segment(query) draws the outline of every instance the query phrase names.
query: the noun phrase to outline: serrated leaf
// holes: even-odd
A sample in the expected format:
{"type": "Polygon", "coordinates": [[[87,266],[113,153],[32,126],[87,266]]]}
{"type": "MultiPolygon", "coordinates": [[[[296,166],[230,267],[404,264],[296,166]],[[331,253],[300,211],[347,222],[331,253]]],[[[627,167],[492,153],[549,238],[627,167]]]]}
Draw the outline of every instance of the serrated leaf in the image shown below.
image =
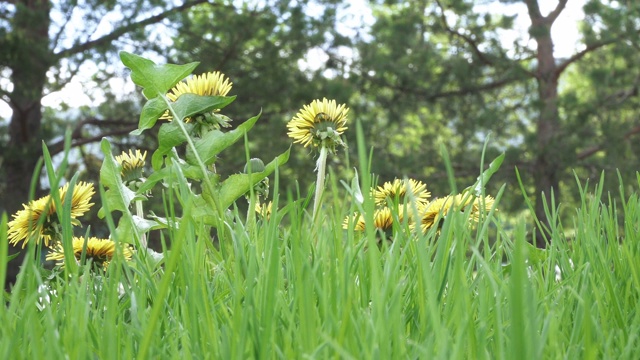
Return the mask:
{"type": "MultiPolygon", "coordinates": [[[[141,185],[137,191],[137,194],[143,194],[152,189],[158,182],[162,181],[166,183],[172,183],[176,179],[176,175],[173,170],[169,167],[164,167],[159,170],[154,172],[148,176],[144,183],[141,185]]],[[[201,169],[197,166],[191,165],[184,163],[180,163],[179,165],[181,168],[184,176],[189,179],[201,180],[203,178],[201,169]]]]}
{"type": "Polygon", "coordinates": [[[100,170],[100,181],[108,190],[105,194],[108,202],[110,210],[128,211],[128,207],[135,197],[135,193],[123,184],[120,174],[120,170],[115,159],[112,154],[110,144],[107,139],[103,139],[101,143],[101,148],[104,155],[104,160],[100,170]]]}
{"type": "MultiPolygon", "coordinates": [[[[186,142],[187,140],[186,136],[181,130],[178,124],[172,121],[164,124],[160,128],[158,134],[158,148],[152,156],[152,166],[154,170],[158,170],[161,168],[164,156],[170,152],[173,148],[186,142]]],[[[189,133],[194,125],[189,123],[183,125],[189,133]]]]}
{"type": "Polygon", "coordinates": [[[230,206],[239,198],[249,191],[257,183],[275,171],[276,167],[284,164],[288,161],[290,153],[290,149],[280,155],[275,159],[265,166],[265,170],[259,173],[245,174],[236,174],[229,177],[223,182],[222,182],[218,193],[221,206],[226,209],[230,206]]]}
{"type": "Polygon", "coordinates": [[[165,228],[167,227],[167,225],[151,219],[147,219],[134,215],[133,218],[133,223],[139,231],[144,232],[146,232],[150,230],[155,230],[165,228]]]}
{"type": "Polygon", "coordinates": [[[119,220],[115,232],[112,236],[118,239],[119,241],[137,246],[140,240],[136,240],[135,237],[136,235],[140,239],[140,234],[134,226],[130,217],[123,216],[119,220]]]}
{"type": "MultiPolygon", "coordinates": [[[[103,139],[101,143],[101,148],[104,155],[104,159],[100,172],[100,181],[103,186],[108,189],[105,193],[102,203],[106,203],[110,211],[119,211],[123,214],[120,218],[114,235],[121,241],[134,244],[138,243],[141,234],[134,227],[132,221],[132,217],[128,209],[135,197],[135,193],[124,185],[121,178],[119,168],[112,154],[110,144],[107,139],[103,139]]],[[[99,210],[99,215],[105,215],[104,207],[99,210]]]]}
{"type": "Polygon", "coordinates": [[[215,208],[209,205],[209,203],[204,199],[202,195],[198,195],[193,197],[193,206],[191,212],[191,217],[197,222],[202,222],[207,225],[214,226],[218,223],[218,214],[215,208]]]}
{"type": "MultiPolygon", "coordinates": [[[[230,131],[224,132],[217,130],[211,131],[207,133],[201,138],[194,141],[195,148],[204,164],[209,165],[215,162],[216,156],[221,152],[239,140],[243,138],[244,134],[250,130],[255,124],[261,115],[259,114],[242,123],[236,128],[230,131]]],[[[188,163],[196,164],[194,153],[188,149],[186,158],[188,163]]]]}
{"type": "Polygon", "coordinates": [[[145,130],[153,127],[157,121],[165,112],[168,108],[166,103],[162,97],[155,97],[155,98],[148,100],[143,107],[141,113],[137,130],[132,131],[132,135],[139,135],[145,130]]]}
{"type": "Polygon", "coordinates": [[[204,96],[187,93],[180,96],[176,101],[171,104],[171,106],[176,114],[181,119],[185,119],[185,118],[223,108],[234,101],[236,97],[234,96],[227,97],[223,96],[204,96]]]}
{"type": "Polygon", "coordinates": [[[164,95],[177,83],[192,73],[199,63],[195,62],[183,65],[168,64],[158,65],[152,61],[137,55],[132,54],[124,51],[119,52],[121,62],[131,70],[131,78],[134,83],[143,88],[143,93],[147,99],[152,99],[160,95],[164,95]]]}

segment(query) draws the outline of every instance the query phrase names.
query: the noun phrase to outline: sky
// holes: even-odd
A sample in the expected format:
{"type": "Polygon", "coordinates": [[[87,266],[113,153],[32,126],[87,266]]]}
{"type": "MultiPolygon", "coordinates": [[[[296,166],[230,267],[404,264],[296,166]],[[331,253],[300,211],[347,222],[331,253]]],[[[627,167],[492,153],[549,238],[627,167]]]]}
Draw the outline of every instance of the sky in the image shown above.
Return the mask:
{"type": "MultiPolygon", "coordinates": [[[[586,0],[569,0],[565,9],[552,28],[552,34],[555,44],[554,56],[559,57],[567,57],[578,51],[579,35],[577,24],[584,16],[582,8],[586,0]]],[[[42,101],[43,106],[56,107],[65,102],[72,107],[96,105],[104,99],[98,94],[86,94],[82,84],[90,77],[82,74],[94,74],[95,64],[87,63],[76,77],[60,91],[45,96],[42,101]]],[[[489,11],[509,15],[517,14],[514,31],[507,32],[502,35],[504,46],[509,46],[516,38],[520,38],[531,47],[535,47],[535,42],[528,34],[528,28],[530,24],[525,5],[521,3],[507,5],[496,3],[475,6],[479,12],[489,11]]],[[[366,0],[351,0],[343,15],[344,20],[339,26],[339,30],[346,34],[352,32],[360,23],[371,24],[374,20],[366,0]]],[[[116,93],[128,93],[133,90],[133,85],[125,79],[111,79],[109,84],[116,93]]],[[[538,0],[543,14],[550,12],[556,5],[558,0],[538,0]]],[[[0,120],[7,119],[11,116],[11,109],[7,104],[0,100],[0,120]]],[[[0,78],[0,88],[7,90],[11,88],[5,73],[0,78]]],[[[322,51],[313,50],[309,52],[310,58],[323,59],[322,51]]],[[[299,66],[312,68],[316,66],[310,62],[300,61],[299,66]]],[[[109,24],[105,21],[105,32],[107,32],[109,24]]]]}

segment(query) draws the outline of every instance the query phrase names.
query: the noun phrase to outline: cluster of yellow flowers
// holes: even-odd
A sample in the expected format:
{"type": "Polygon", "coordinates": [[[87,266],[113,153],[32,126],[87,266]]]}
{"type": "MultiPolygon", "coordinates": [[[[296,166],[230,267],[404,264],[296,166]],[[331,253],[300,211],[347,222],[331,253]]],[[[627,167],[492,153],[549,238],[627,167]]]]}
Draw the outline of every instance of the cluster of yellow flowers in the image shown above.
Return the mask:
{"type": "MultiPolygon", "coordinates": [[[[459,194],[430,200],[431,194],[423,182],[412,179],[395,179],[370,190],[376,206],[373,218],[375,228],[390,234],[395,221],[393,213],[397,213],[397,220],[401,222],[405,219],[405,211],[411,228],[425,232],[434,227],[439,228],[443,218],[453,211],[466,211],[470,208],[470,223],[477,223],[481,212],[492,209],[495,200],[490,196],[480,198],[459,194]],[[412,205],[405,208],[404,204],[412,205]]],[[[341,136],[347,128],[348,106],[324,98],[315,100],[301,109],[287,124],[288,136],[305,147],[309,146],[320,151],[317,167],[318,177],[314,207],[314,216],[319,207],[322,194],[327,153],[335,153],[337,146],[346,146],[341,136]]],[[[14,215],[9,225],[9,241],[13,244],[23,241],[23,249],[29,240],[42,241],[54,251],[46,258],[61,262],[64,258],[64,250],[60,241],[61,236],[56,207],[50,196],[45,196],[26,205],[14,215]]],[[[165,96],[175,102],[182,94],[193,94],[207,96],[227,96],[233,85],[225,75],[218,72],[211,72],[200,75],[195,75],[175,85],[165,96]]],[[[98,264],[107,265],[116,252],[116,243],[107,239],[73,237],[73,252],[79,260],[83,254],[98,264]]],[[[141,181],[146,155],[138,150],[123,153],[115,158],[121,167],[121,174],[126,183],[141,181]]],[[[92,184],[80,182],[74,188],[71,200],[71,215],[73,225],[79,225],[78,219],[94,205],[90,201],[95,192],[92,184]]],[[[356,231],[365,231],[365,217],[358,213],[345,217],[343,226],[347,230],[352,223],[356,231]]],[[[268,218],[272,210],[272,202],[261,204],[257,202],[254,209],[262,218],[268,218]]],[[[129,246],[123,246],[121,251],[126,259],[131,259],[132,251],[129,246]]],[[[59,189],[60,200],[64,201],[68,188],[68,184],[59,189]]],[[[171,114],[165,113],[160,119],[172,120],[171,114]]],[[[203,116],[211,116],[220,110],[215,109],[203,116]]],[[[220,117],[218,125],[224,126],[225,119],[220,117]]],[[[195,120],[187,118],[186,123],[195,120]]]]}
{"type": "MultiPolygon", "coordinates": [[[[412,215],[413,209],[407,208],[409,224],[413,230],[417,225],[424,234],[433,227],[439,227],[443,218],[452,211],[458,211],[465,212],[471,205],[470,220],[472,224],[478,222],[482,210],[488,211],[493,207],[495,199],[490,196],[480,198],[462,194],[446,196],[429,201],[431,194],[423,182],[412,179],[396,179],[370,190],[376,205],[376,209],[373,218],[375,228],[390,234],[394,223],[392,208],[397,210],[397,220],[401,222],[405,219],[405,208],[401,205],[405,203],[414,204],[418,215],[417,220],[412,215]]],[[[287,125],[289,131],[288,135],[294,139],[294,143],[300,143],[306,147],[310,145],[315,148],[326,148],[334,152],[337,145],[345,145],[340,137],[347,128],[347,114],[349,110],[344,104],[338,106],[335,100],[315,100],[310,104],[305,106],[298,113],[287,125]]],[[[365,217],[358,213],[345,217],[342,227],[346,229],[353,223],[355,231],[365,231],[365,217]]],[[[320,176],[316,187],[320,188],[324,185],[320,176]]]]}
{"type": "MultiPolygon", "coordinates": [[[[46,260],[57,260],[59,265],[63,265],[64,253],[60,223],[58,218],[59,212],[51,195],[47,195],[23,205],[23,209],[13,214],[11,220],[8,224],[8,238],[10,243],[15,245],[21,242],[23,249],[30,241],[41,242],[52,251],[46,256],[46,260]]],[[[116,243],[111,240],[92,237],[86,239],[82,237],[74,237],[72,242],[74,255],[77,260],[81,259],[84,248],[85,259],[105,267],[116,253],[116,243]]],[[[79,181],[72,189],[70,211],[71,223],[76,226],[80,225],[79,219],[95,204],[90,201],[95,192],[93,184],[79,181]]],[[[63,204],[69,190],[69,182],[58,189],[58,197],[63,204]]],[[[141,156],[138,150],[137,154],[130,153],[131,157],[124,153],[120,159],[127,159],[131,163],[137,164],[141,156]]],[[[133,252],[130,247],[123,244],[121,248],[125,259],[130,260],[133,252]]],[[[119,161],[123,169],[129,166],[126,161],[119,161]]]]}
{"type": "MultiPolygon", "coordinates": [[[[409,212],[407,218],[410,227],[415,230],[417,226],[424,234],[433,227],[440,227],[442,221],[449,212],[456,211],[465,212],[471,206],[469,219],[472,224],[478,222],[482,211],[488,211],[492,208],[495,201],[494,197],[474,198],[469,195],[451,195],[429,201],[431,195],[423,182],[412,179],[395,179],[390,182],[386,182],[381,186],[371,189],[371,194],[377,207],[373,217],[373,224],[375,228],[389,234],[394,224],[394,219],[392,209],[397,209],[397,220],[402,223],[405,218],[405,211],[409,212]],[[404,203],[408,205],[405,210],[404,203]],[[417,213],[417,218],[412,214],[417,213]]],[[[344,218],[343,228],[348,229],[353,222],[355,231],[365,231],[365,217],[357,213],[344,218]]]]}
{"type": "MultiPolygon", "coordinates": [[[[47,247],[59,231],[58,226],[57,210],[51,194],[35,200],[31,201],[27,204],[23,204],[23,209],[13,214],[12,219],[8,224],[8,239],[11,244],[16,244],[23,241],[23,249],[32,238],[38,243],[42,240],[47,247]]],[[[71,210],[70,214],[72,223],[77,224],[77,218],[82,216],[92,207],[91,198],[95,193],[93,184],[83,182],[79,182],[73,189],[71,200],[71,210]]],[[[58,190],[60,201],[64,202],[70,184],[66,184],[58,190]]]]}
{"type": "MultiPolygon", "coordinates": [[[[72,241],[73,252],[76,259],[80,261],[83,252],[83,248],[85,248],[85,258],[90,260],[95,265],[99,267],[106,268],[111,260],[117,252],[116,243],[112,240],[90,237],[86,239],[83,237],[74,237],[72,241]]],[[[61,243],[58,244],[51,253],[47,255],[46,260],[52,260],[56,261],[58,265],[64,266],[64,249],[61,243]]],[[[132,248],[129,246],[121,246],[122,256],[127,260],[131,260],[133,253],[132,248]]]]}

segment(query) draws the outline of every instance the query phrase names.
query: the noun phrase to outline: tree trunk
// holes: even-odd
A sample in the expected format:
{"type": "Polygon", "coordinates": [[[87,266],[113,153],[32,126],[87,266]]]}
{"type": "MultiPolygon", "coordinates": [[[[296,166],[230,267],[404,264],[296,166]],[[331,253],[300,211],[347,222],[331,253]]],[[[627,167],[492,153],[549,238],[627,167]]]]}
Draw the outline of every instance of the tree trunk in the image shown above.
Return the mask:
{"type": "MultiPolygon", "coordinates": [[[[50,22],[49,13],[51,4],[46,0],[27,0],[17,4],[15,16],[12,23],[15,40],[10,65],[12,69],[11,80],[13,87],[10,97],[10,105],[13,112],[9,126],[9,142],[3,161],[5,176],[4,191],[0,192],[0,203],[7,213],[11,214],[22,208],[21,204],[27,200],[34,168],[41,154],[41,128],[42,112],[41,101],[47,79],[46,73],[51,65],[52,54],[49,48],[49,39],[48,34],[50,22]]],[[[22,260],[20,256],[8,265],[7,284],[12,283],[18,271],[18,266],[22,260]]],[[[10,249],[10,253],[14,253],[19,249],[10,249]]]]}
{"type": "Polygon", "coordinates": [[[546,216],[544,209],[544,202],[550,207],[552,196],[556,199],[560,197],[559,180],[564,167],[565,150],[560,138],[561,134],[561,126],[558,107],[558,70],[553,53],[554,44],[551,35],[551,27],[557,14],[545,17],[541,15],[536,1],[528,0],[529,12],[532,23],[530,32],[537,42],[537,70],[535,76],[538,84],[539,106],[539,116],[537,120],[536,137],[537,152],[533,167],[536,198],[535,207],[535,215],[542,225],[544,229],[536,233],[536,245],[541,248],[546,247],[545,235],[549,240],[550,219],[546,216]]]}

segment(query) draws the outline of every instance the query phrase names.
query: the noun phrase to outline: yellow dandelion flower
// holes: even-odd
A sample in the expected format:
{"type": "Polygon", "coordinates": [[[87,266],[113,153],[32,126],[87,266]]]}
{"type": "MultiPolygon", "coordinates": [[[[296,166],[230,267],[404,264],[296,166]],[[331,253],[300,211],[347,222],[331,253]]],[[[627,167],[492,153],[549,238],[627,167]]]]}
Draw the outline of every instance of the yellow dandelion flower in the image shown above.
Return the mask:
{"type": "Polygon", "coordinates": [[[142,178],[142,172],[144,168],[147,152],[142,153],[137,149],[135,153],[131,150],[129,150],[129,153],[123,151],[121,155],[115,157],[115,159],[122,168],[121,173],[122,177],[127,181],[134,180],[142,178]]]}
{"type": "Polygon", "coordinates": [[[255,212],[263,218],[268,219],[269,219],[272,212],[272,205],[273,205],[272,201],[267,202],[269,203],[264,204],[264,205],[258,202],[255,205],[255,212]]]}
{"type": "Polygon", "coordinates": [[[27,205],[23,204],[24,209],[13,214],[12,219],[8,224],[8,235],[9,243],[16,244],[20,241],[24,241],[22,247],[24,248],[29,240],[35,236],[38,243],[42,239],[47,247],[52,236],[44,233],[45,224],[39,222],[48,222],[42,218],[48,218],[50,206],[49,201],[49,196],[44,197],[30,202],[27,205]]]}
{"type": "Polygon", "coordinates": [[[377,206],[382,206],[386,205],[388,200],[394,201],[397,197],[400,204],[404,203],[405,197],[408,193],[412,193],[418,205],[426,204],[431,195],[427,190],[426,186],[423,182],[412,179],[408,179],[404,180],[400,179],[396,179],[391,182],[386,182],[381,186],[376,189],[372,189],[372,196],[377,206]]]}
{"type": "MultiPolygon", "coordinates": [[[[71,218],[75,219],[84,215],[95,203],[90,203],[92,197],[95,193],[94,187],[92,183],[82,182],[78,182],[74,187],[71,202],[71,218]]],[[[61,188],[59,194],[63,202],[68,190],[69,184],[67,183],[61,188]]],[[[55,213],[55,204],[52,203],[53,210],[55,213]]]]}
{"type": "MultiPolygon", "coordinates": [[[[85,259],[99,266],[106,268],[108,264],[117,253],[116,250],[116,243],[111,240],[92,237],[86,239],[86,246],[85,259]]],[[[59,243],[53,250],[53,251],[46,256],[46,260],[50,260],[57,261],[58,265],[64,266],[64,250],[63,245],[59,243]]],[[[85,237],[74,237],[72,241],[74,255],[77,260],[81,260],[82,252],[85,245],[85,237]]],[[[131,260],[133,252],[130,246],[121,243],[120,246],[125,260],[131,260]]]]}
{"type": "MultiPolygon", "coordinates": [[[[386,232],[387,231],[392,229],[394,219],[390,208],[385,207],[385,208],[376,209],[374,213],[374,224],[375,228],[386,232]]],[[[358,213],[354,214],[354,215],[346,217],[343,222],[343,229],[348,229],[351,222],[355,221],[354,230],[357,231],[365,231],[365,221],[364,216],[358,213]]],[[[399,209],[398,218],[399,221],[403,221],[403,213],[402,209],[399,209]]]]}
{"type": "MultiPolygon", "coordinates": [[[[226,96],[231,90],[233,83],[221,73],[217,71],[215,72],[209,72],[199,75],[194,75],[175,85],[166,95],[168,99],[175,102],[182,94],[194,94],[204,96],[226,96]]],[[[172,120],[172,115],[168,112],[167,112],[159,119],[172,120]]],[[[189,122],[190,118],[186,118],[184,122],[189,122]]]]}
{"type": "Polygon", "coordinates": [[[331,150],[335,150],[336,145],[344,145],[340,137],[346,129],[348,109],[345,104],[337,105],[336,101],[323,98],[323,100],[315,100],[308,105],[305,105],[287,125],[288,131],[288,136],[294,139],[294,143],[300,143],[306,147],[310,145],[314,147],[327,147],[331,150]]]}
{"type": "MultiPolygon", "coordinates": [[[[57,221],[55,204],[49,194],[39,199],[31,201],[27,205],[23,204],[23,209],[13,214],[12,219],[8,224],[8,239],[11,244],[16,244],[23,240],[23,249],[31,238],[35,238],[38,243],[41,239],[47,247],[52,238],[52,234],[55,230],[55,224],[57,221]]],[[[89,202],[95,193],[92,183],[79,182],[75,185],[71,200],[71,215],[72,223],[77,224],[76,218],[81,217],[94,204],[89,202]]],[[[70,184],[66,184],[59,189],[60,200],[63,202],[70,184]]]]}
{"type": "Polygon", "coordinates": [[[476,198],[473,202],[470,216],[470,220],[476,223],[479,222],[480,213],[484,211],[485,212],[489,212],[492,208],[495,202],[495,200],[492,196],[488,195],[484,197],[484,199],[480,198],[476,198]]]}
{"type": "Polygon", "coordinates": [[[420,221],[420,225],[423,232],[425,232],[433,226],[439,226],[440,221],[451,211],[462,210],[470,202],[470,198],[465,199],[463,195],[459,194],[457,195],[452,195],[436,199],[427,204],[421,212],[422,214],[420,221]]]}

